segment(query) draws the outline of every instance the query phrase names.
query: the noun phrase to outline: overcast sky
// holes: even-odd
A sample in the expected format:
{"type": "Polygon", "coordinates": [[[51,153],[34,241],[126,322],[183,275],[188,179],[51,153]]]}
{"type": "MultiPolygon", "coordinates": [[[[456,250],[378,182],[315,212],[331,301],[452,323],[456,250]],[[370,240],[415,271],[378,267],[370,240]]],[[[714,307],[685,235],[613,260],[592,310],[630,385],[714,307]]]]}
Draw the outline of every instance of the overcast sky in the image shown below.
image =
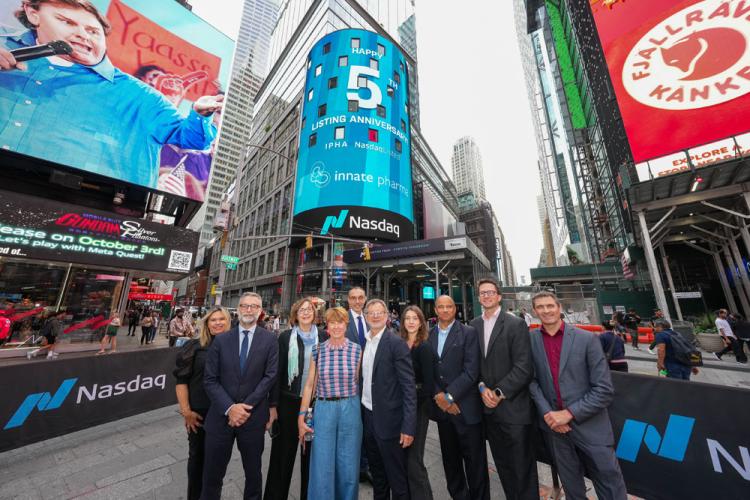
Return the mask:
{"type": "MultiPolygon", "coordinates": [[[[529,283],[529,268],[536,267],[543,244],[536,208],[536,197],[541,191],[536,162],[536,148],[515,31],[512,1],[465,0],[461,2],[417,0],[418,65],[420,89],[421,127],[429,143],[450,175],[452,146],[457,139],[465,135],[473,136],[482,152],[487,196],[496,212],[514,261],[517,277],[524,276],[529,283]]],[[[239,28],[242,0],[222,0],[222,8],[217,10],[215,0],[192,0],[194,12],[234,38],[239,28]]]]}

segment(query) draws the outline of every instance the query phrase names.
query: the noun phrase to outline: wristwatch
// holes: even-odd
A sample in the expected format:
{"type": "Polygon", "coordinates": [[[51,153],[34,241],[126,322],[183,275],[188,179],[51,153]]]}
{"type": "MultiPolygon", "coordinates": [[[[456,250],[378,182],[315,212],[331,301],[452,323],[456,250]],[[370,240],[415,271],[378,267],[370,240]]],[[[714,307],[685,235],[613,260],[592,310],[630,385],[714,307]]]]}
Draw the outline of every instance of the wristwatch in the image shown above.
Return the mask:
{"type": "Polygon", "coordinates": [[[498,387],[497,387],[493,389],[494,394],[498,397],[502,399],[505,399],[505,396],[502,390],[498,387]]]}
{"type": "Polygon", "coordinates": [[[451,405],[454,404],[454,399],[450,393],[446,392],[445,393],[445,398],[447,402],[451,405]]]}

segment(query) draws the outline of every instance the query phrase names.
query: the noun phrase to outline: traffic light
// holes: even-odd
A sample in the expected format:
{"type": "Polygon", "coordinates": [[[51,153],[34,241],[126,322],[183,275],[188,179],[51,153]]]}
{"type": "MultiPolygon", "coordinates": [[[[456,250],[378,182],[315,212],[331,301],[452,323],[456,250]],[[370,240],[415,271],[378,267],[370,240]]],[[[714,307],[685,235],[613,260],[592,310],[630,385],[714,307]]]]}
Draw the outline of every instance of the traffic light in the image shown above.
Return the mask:
{"type": "Polygon", "coordinates": [[[365,245],[363,249],[363,254],[364,252],[363,259],[365,261],[370,261],[371,259],[370,249],[368,245],[365,245]]]}
{"type": "Polygon", "coordinates": [[[307,250],[311,250],[313,246],[313,239],[312,234],[311,234],[306,237],[306,242],[305,249],[307,250]]]}

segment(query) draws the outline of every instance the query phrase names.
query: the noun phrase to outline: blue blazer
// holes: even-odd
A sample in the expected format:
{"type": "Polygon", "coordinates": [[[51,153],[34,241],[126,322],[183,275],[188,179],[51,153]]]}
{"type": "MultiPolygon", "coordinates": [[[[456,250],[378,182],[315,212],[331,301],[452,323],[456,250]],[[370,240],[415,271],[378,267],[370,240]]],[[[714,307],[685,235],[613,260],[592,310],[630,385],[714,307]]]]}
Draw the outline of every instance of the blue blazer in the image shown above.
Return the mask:
{"type": "Polygon", "coordinates": [[[205,365],[204,386],[211,403],[205,424],[207,430],[218,429],[229,424],[225,412],[233,403],[243,403],[254,406],[250,417],[240,429],[251,428],[262,428],[267,423],[269,416],[269,394],[276,382],[278,370],[278,342],[275,335],[264,328],[256,327],[244,371],[240,372],[239,361],[239,328],[236,327],[225,333],[216,336],[210,347],[205,365]]]}
{"type": "Polygon", "coordinates": [[[458,416],[453,416],[443,411],[433,403],[431,414],[432,419],[438,421],[446,421],[450,419],[459,424],[473,425],[478,424],[482,421],[483,407],[478,388],[478,384],[480,369],[480,350],[477,332],[473,327],[463,324],[456,320],[447,336],[441,355],[437,355],[438,349],[438,326],[433,327],[430,334],[429,343],[433,348],[438,359],[438,375],[435,382],[435,390],[439,392],[449,392],[459,407],[461,412],[458,416]]]}
{"type": "Polygon", "coordinates": [[[387,329],[382,334],[374,359],[372,379],[372,400],[374,427],[375,434],[379,439],[384,440],[399,438],[401,433],[414,437],[416,430],[417,402],[415,379],[412,365],[410,351],[405,341],[387,329]]]}

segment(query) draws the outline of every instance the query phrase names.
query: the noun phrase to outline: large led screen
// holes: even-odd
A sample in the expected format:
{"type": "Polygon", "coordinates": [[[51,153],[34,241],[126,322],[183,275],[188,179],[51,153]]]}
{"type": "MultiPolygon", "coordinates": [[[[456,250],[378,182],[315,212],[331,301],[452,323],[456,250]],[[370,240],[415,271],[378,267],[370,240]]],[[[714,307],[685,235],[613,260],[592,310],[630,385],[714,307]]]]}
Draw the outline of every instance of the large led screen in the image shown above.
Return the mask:
{"type": "Polygon", "coordinates": [[[407,71],[404,56],[397,47],[386,38],[368,31],[348,29],[330,33],[315,44],[308,58],[295,193],[294,222],[299,230],[314,230],[322,235],[333,234],[383,240],[400,241],[413,239],[413,198],[411,169],[407,71]]]}
{"type": "Polygon", "coordinates": [[[234,45],[230,39],[174,1],[134,0],[0,0],[0,148],[109,177],[114,179],[200,201],[204,199],[210,172],[212,157],[234,45]],[[11,67],[7,63],[9,53],[60,40],[72,47],[72,53],[35,58],[11,67]]]}
{"type": "MultiPolygon", "coordinates": [[[[736,145],[733,140],[728,150],[711,143],[750,131],[750,2],[719,0],[663,0],[606,2],[593,0],[592,9],[634,159],[638,163],[684,151],[699,145],[708,146],[689,153],[695,166],[734,157],[736,145]]],[[[688,168],[686,153],[681,153],[663,162],[656,175],[665,175],[688,168]]]]}

